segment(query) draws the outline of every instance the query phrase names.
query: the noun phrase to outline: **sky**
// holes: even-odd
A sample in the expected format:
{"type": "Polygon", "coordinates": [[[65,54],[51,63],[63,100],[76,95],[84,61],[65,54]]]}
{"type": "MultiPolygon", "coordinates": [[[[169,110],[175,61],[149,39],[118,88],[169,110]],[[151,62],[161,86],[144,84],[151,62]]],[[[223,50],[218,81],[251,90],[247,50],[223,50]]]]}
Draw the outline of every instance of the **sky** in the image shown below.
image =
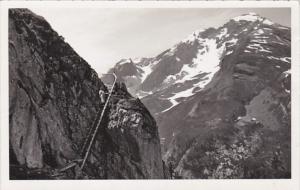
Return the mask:
{"type": "Polygon", "coordinates": [[[64,40],[69,43],[79,55],[85,59],[95,70],[99,74],[105,73],[121,59],[127,58],[152,57],[171,47],[195,31],[200,29],[204,29],[210,27],[220,27],[234,17],[251,12],[254,12],[273,21],[286,26],[291,26],[291,15],[290,8],[219,8],[215,9],[209,8],[191,8],[187,9],[169,8],[114,8],[110,9],[96,8],[30,8],[33,12],[43,17],[49,22],[53,29],[66,39],[64,40]]]}

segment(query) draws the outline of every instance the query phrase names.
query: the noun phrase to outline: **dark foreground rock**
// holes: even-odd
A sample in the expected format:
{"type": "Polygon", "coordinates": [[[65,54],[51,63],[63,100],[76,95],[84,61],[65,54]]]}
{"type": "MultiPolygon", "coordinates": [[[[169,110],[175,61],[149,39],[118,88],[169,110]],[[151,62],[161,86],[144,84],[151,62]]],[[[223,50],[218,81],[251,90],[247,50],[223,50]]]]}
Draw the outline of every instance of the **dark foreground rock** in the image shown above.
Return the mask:
{"type": "MultiPolygon", "coordinates": [[[[75,170],[71,169],[54,177],[53,175],[57,170],[72,161],[81,158],[79,152],[98,110],[101,106],[98,92],[100,88],[107,90],[93,69],[64,41],[63,37],[59,36],[43,18],[26,9],[9,9],[9,134],[10,156],[10,179],[71,179],[75,177],[75,170]]],[[[124,85],[117,83],[106,113],[85,168],[79,178],[94,179],[111,179],[164,178],[164,173],[157,127],[155,122],[151,115],[139,100],[130,96],[124,85]]]]}

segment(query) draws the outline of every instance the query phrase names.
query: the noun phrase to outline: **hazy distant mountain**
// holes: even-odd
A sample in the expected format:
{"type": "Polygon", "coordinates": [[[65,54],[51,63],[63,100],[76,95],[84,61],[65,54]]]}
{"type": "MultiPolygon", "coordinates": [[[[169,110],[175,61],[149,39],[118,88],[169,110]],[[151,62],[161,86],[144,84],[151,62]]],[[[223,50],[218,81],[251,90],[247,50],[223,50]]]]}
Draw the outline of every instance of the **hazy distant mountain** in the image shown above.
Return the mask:
{"type": "Polygon", "coordinates": [[[179,176],[186,178],[290,178],[290,113],[291,105],[290,101],[291,36],[290,28],[275,23],[254,13],[249,13],[232,19],[218,29],[212,28],[197,31],[167,50],[153,58],[129,59],[121,60],[110,72],[115,71],[121,80],[125,81],[131,93],[139,97],[157,120],[161,139],[165,147],[165,153],[164,158],[167,163],[174,165],[179,176]]]}

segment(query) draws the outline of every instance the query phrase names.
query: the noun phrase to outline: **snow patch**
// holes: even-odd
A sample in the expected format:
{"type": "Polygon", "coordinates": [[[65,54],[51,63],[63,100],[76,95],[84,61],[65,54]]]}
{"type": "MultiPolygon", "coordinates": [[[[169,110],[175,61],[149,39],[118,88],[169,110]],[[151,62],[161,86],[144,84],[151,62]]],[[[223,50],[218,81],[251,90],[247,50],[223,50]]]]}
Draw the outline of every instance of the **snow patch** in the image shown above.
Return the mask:
{"type": "MultiPolygon", "coordinates": [[[[290,69],[284,72],[283,73],[285,78],[291,75],[291,70],[290,69]]],[[[291,91],[285,88],[284,89],[286,93],[290,93],[291,91]]]]}
{"type": "Polygon", "coordinates": [[[270,37],[264,36],[254,36],[255,39],[268,39],[270,37]]]}
{"type": "Polygon", "coordinates": [[[179,73],[181,75],[182,73],[186,73],[184,77],[179,81],[177,82],[184,82],[187,80],[191,80],[197,75],[203,73],[209,73],[209,79],[211,79],[212,77],[219,69],[220,58],[224,50],[224,45],[219,48],[217,48],[217,44],[215,39],[202,39],[202,44],[206,46],[202,49],[199,49],[196,58],[194,58],[192,64],[186,64],[184,65],[179,73]],[[203,52],[204,49],[204,54],[203,52]]]}
{"type": "Polygon", "coordinates": [[[247,21],[254,22],[258,20],[260,21],[264,18],[262,18],[258,15],[256,13],[252,13],[251,11],[251,13],[235,17],[235,18],[232,19],[235,21],[247,21]]]}
{"type": "Polygon", "coordinates": [[[261,29],[257,30],[254,34],[255,35],[259,35],[264,34],[264,31],[261,29]]]}
{"type": "Polygon", "coordinates": [[[228,51],[225,55],[229,55],[229,54],[233,53],[233,50],[228,51]]]}
{"type": "Polygon", "coordinates": [[[137,65],[138,68],[142,70],[141,75],[142,75],[141,78],[141,84],[153,70],[153,67],[160,61],[153,61],[155,62],[150,62],[149,64],[145,66],[141,65],[137,65]]]}
{"type": "Polygon", "coordinates": [[[204,29],[199,29],[201,30],[197,30],[195,31],[185,39],[180,42],[185,43],[189,43],[193,42],[198,39],[200,38],[200,33],[204,31],[204,29]]]}
{"type": "Polygon", "coordinates": [[[138,63],[142,61],[143,58],[134,58],[131,60],[135,63],[138,63]]]}
{"type": "Polygon", "coordinates": [[[264,28],[262,29],[272,31],[272,29],[270,28],[264,28]]]}
{"type": "Polygon", "coordinates": [[[253,39],[255,40],[251,40],[250,42],[254,42],[263,44],[267,44],[268,42],[266,40],[260,39],[253,39]]]}
{"type": "Polygon", "coordinates": [[[285,77],[289,77],[287,76],[291,75],[291,70],[290,69],[282,73],[285,75],[285,77]]]}
{"type": "Polygon", "coordinates": [[[236,38],[234,38],[230,40],[225,42],[225,45],[228,47],[234,46],[237,42],[239,40],[236,38]]]}
{"type": "Polygon", "coordinates": [[[168,76],[164,79],[163,84],[166,84],[174,82],[176,79],[177,78],[176,75],[170,75],[168,76]]]}
{"type": "Polygon", "coordinates": [[[223,28],[223,30],[222,28],[220,32],[216,37],[216,38],[221,39],[223,38],[221,37],[224,37],[227,33],[228,32],[227,28],[223,28]]]}
{"type": "Polygon", "coordinates": [[[216,39],[199,39],[200,42],[204,47],[198,50],[197,56],[193,59],[192,64],[185,64],[182,68],[180,72],[174,76],[174,75],[167,77],[166,82],[169,80],[180,78],[180,80],[177,80],[176,83],[183,83],[190,80],[193,80],[195,76],[202,73],[206,73],[205,77],[201,79],[198,83],[194,84],[192,87],[181,92],[176,93],[172,97],[166,98],[173,104],[168,108],[161,112],[165,112],[169,110],[180,103],[175,100],[179,98],[184,98],[192,96],[195,88],[200,88],[200,90],[204,88],[212,79],[216,72],[220,69],[219,64],[220,64],[220,60],[224,52],[225,48],[224,44],[218,48],[217,47],[216,39]]]}
{"type": "Polygon", "coordinates": [[[141,82],[143,82],[146,78],[152,71],[151,65],[150,64],[144,67],[140,67],[140,70],[141,68],[143,72],[142,73],[141,82]]]}
{"type": "Polygon", "coordinates": [[[277,28],[281,29],[288,30],[290,29],[290,28],[282,26],[281,26],[277,28]]]}
{"type": "Polygon", "coordinates": [[[118,63],[116,64],[120,66],[126,64],[126,63],[130,63],[130,60],[129,59],[126,59],[122,60],[118,63]]]}
{"type": "Polygon", "coordinates": [[[285,46],[283,45],[288,45],[286,43],[277,41],[271,41],[271,43],[279,44],[285,46]]]}
{"type": "Polygon", "coordinates": [[[269,25],[273,25],[274,23],[271,21],[267,19],[266,18],[263,22],[263,24],[269,25]]]}
{"type": "Polygon", "coordinates": [[[174,45],[165,55],[169,56],[173,56],[175,53],[176,48],[177,49],[178,44],[174,45]]]}
{"type": "Polygon", "coordinates": [[[140,63],[141,62],[143,58],[132,58],[134,59],[129,58],[128,59],[124,59],[119,62],[118,65],[124,65],[124,64],[132,62],[133,63],[140,63]]]}
{"type": "Polygon", "coordinates": [[[291,63],[291,58],[289,57],[281,57],[267,56],[270,60],[271,59],[281,61],[288,63],[291,63]]]}
{"type": "Polygon", "coordinates": [[[168,108],[162,111],[162,113],[167,111],[179,104],[180,103],[175,100],[178,98],[189,97],[193,95],[193,88],[192,88],[185,90],[181,92],[176,93],[175,95],[167,99],[171,102],[172,105],[168,108]]]}
{"type": "Polygon", "coordinates": [[[137,97],[142,98],[149,95],[153,94],[153,92],[151,91],[148,92],[140,90],[137,94],[137,97]]]}
{"type": "Polygon", "coordinates": [[[247,47],[247,48],[256,50],[261,52],[272,53],[272,51],[268,51],[270,50],[265,49],[259,44],[249,44],[247,47]]]}
{"type": "Polygon", "coordinates": [[[280,59],[283,61],[289,63],[291,63],[291,58],[289,57],[284,57],[280,59]]]}

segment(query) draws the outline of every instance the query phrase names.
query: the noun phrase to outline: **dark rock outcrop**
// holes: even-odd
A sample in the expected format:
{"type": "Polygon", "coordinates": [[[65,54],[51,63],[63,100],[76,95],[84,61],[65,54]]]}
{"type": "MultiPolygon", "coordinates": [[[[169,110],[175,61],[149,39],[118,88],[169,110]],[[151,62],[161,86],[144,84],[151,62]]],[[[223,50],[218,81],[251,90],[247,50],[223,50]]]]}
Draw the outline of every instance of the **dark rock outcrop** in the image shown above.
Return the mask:
{"type": "MultiPolygon", "coordinates": [[[[93,69],[64,41],[63,37],[59,36],[43,18],[26,9],[9,9],[9,115],[10,175],[11,179],[25,179],[52,178],[51,174],[72,161],[81,158],[79,152],[98,110],[101,109],[98,92],[100,88],[107,90],[93,69]]],[[[151,115],[139,100],[132,97],[127,91],[124,85],[117,83],[101,126],[81,177],[91,179],[109,179],[164,178],[163,165],[157,128],[156,124],[151,115]]],[[[75,171],[72,169],[54,178],[59,179],[70,179],[75,177],[75,171]]]]}

